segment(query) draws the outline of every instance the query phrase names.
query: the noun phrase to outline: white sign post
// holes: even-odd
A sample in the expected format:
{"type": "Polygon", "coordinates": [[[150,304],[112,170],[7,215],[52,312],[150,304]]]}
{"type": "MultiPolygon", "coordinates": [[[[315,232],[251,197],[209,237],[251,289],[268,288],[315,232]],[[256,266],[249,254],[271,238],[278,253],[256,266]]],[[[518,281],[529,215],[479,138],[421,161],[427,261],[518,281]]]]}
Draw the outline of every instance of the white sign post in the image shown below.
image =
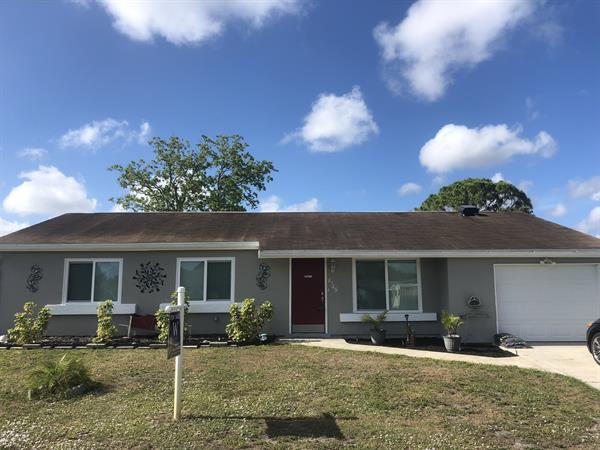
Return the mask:
{"type": "MultiPolygon", "coordinates": [[[[168,305],[165,309],[166,313],[179,312],[179,330],[175,330],[173,334],[178,332],[179,342],[179,352],[175,359],[174,395],[174,409],[173,420],[176,421],[180,419],[181,413],[181,397],[182,381],[183,359],[184,322],[185,306],[185,287],[178,287],[177,292],[177,305],[168,305]]],[[[171,336],[171,330],[169,332],[171,336]]]]}

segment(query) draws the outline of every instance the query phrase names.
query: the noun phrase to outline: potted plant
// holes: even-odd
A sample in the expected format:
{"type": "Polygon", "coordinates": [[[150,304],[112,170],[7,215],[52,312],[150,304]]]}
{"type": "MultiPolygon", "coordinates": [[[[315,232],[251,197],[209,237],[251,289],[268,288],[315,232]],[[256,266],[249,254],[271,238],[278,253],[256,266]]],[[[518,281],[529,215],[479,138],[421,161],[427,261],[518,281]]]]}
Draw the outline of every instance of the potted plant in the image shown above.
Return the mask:
{"type": "Polygon", "coordinates": [[[382,324],[385,320],[388,311],[384,310],[383,312],[374,317],[369,314],[364,314],[362,318],[362,322],[366,323],[371,325],[371,333],[370,337],[371,341],[374,345],[384,345],[386,338],[386,330],[381,327],[382,324]]]}
{"type": "Polygon", "coordinates": [[[442,311],[441,321],[442,325],[447,331],[447,335],[443,336],[444,343],[445,347],[448,352],[459,352],[460,350],[461,337],[457,333],[458,328],[464,323],[460,316],[456,315],[450,314],[446,311],[442,311]]]}

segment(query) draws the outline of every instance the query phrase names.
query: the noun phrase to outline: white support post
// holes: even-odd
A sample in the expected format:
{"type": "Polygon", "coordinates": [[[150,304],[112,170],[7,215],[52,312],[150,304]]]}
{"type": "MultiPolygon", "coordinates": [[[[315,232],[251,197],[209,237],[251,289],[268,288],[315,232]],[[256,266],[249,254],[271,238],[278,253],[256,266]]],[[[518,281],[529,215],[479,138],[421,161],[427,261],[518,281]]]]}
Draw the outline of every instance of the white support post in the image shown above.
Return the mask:
{"type": "Polygon", "coordinates": [[[178,421],[181,415],[182,385],[183,363],[183,354],[185,310],[185,287],[177,287],[177,306],[170,305],[165,308],[165,312],[169,313],[173,311],[180,311],[180,331],[179,335],[180,339],[180,354],[175,357],[174,395],[174,403],[173,420],[178,421]]]}
{"type": "Polygon", "coordinates": [[[181,411],[181,394],[182,382],[183,360],[184,327],[185,316],[184,318],[185,310],[185,287],[180,286],[177,290],[177,305],[180,311],[180,354],[176,358],[175,364],[174,399],[174,414],[173,419],[176,421],[180,419],[181,411]]]}

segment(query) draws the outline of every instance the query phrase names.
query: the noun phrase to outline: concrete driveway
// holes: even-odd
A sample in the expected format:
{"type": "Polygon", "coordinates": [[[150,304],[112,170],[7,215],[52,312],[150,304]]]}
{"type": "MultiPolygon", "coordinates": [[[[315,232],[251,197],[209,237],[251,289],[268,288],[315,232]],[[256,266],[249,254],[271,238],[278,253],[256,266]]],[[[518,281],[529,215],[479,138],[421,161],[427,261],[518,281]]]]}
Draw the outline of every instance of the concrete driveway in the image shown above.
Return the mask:
{"type": "Polygon", "coordinates": [[[600,390],[600,365],[596,364],[584,343],[533,343],[529,349],[517,349],[517,364],[521,367],[526,367],[558,373],[579,379],[600,390]]]}
{"type": "Polygon", "coordinates": [[[444,360],[451,360],[494,365],[515,366],[552,372],[576,378],[600,390],[600,365],[596,364],[584,343],[532,343],[531,348],[511,350],[519,356],[504,358],[497,358],[440,352],[436,352],[413,349],[375,346],[358,344],[350,344],[342,339],[290,339],[281,341],[317,347],[358,351],[366,351],[390,354],[399,354],[408,356],[444,360]]]}

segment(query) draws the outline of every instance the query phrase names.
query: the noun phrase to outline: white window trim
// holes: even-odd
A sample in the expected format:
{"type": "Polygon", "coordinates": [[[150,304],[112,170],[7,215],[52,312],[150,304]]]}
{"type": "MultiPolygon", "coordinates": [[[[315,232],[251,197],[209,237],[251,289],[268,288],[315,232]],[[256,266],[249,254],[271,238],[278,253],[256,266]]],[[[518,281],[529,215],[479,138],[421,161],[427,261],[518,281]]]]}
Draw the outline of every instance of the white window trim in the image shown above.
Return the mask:
{"type": "Polygon", "coordinates": [[[399,314],[419,314],[423,312],[422,297],[421,269],[420,258],[353,258],[352,261],[353,309],[353,313],[358,314],[368,314],[379,313],[383,311],[382,309],[366,310],[359,310],[357,303],[356,268],[356,261],[384,261],[385,265],[385,280],[386,306],[390,314],[398,315],[399,314]],[[388,261],[416,261],[417,275],[418,306],[418,310],[389,310],[389,304],[388,269],[388,261]]]}
{"type": "MultiPolygon", "coordinates": [[[[119,264],[119,274],[117,295],[117,299],[111,299],[116,304],[121,304],[122,292],[123,270],[123,258],[65,258],[64,263],[63,279],[62,298],[61,305],[74,304],[85,304],[98,305],[101,301],[94,301],[93,296],[95,284],[95,278],[96,262],[115,262],[119,264]],[[72,301],[67,301],[68,289],[69,266],[71,262],[87,262],[93,264],[91,290],[90,294],[91,298],[90,300],[72,301]]],[[[96,305],[94,309],[95,312],[96,305]]]]}
{"type": "MultiPolygon", "coordinates": [[[[209,312],[220,312],[223,308],[218,306],[210,307],[203,306],[200,308],[194,307],[192,308],[193,305],[207,305],[211,304],[216,305],[228,305],[235,302],[235,257],[183,257],[177,258],[176,267],[176,278],[175,289],[180,286],[180,272],[181,262],[204,262],[203,300],[196,300],[190,299],[190,312],[209,312]],[[223,299],[207,300],[207,271],[208,263],[212,261],[229,261],[231,268],[230,291],[231,299],[223,299]]],[[[223,312],[229,311],[227,309],[223,312]]]]}
{"type": "MultiPolygon", "coordinates": [[[[50,310],[50,311],[53,316],[66,315],[97,315],[98,302],[83,302],[70,302],[66,304],[50,304],[46,305],[50,310]]],[[[136,313],[136,303],[115,303],[113,306],[113,315],[128,315],[136,313]]]]}
{"type": "MultiPolygon", "coordinates": [[[[408,313],[395,312],[391,312],[386,315],[385,322],[405,322],[406,320],[405,314],[408,314],[408,318],[409,322],[437,321],[437,313],[416,313],[412,312],[408,313]]],[[[365,312],[359,313],[340,313],[339,315],[341,323],[354,322],[361,322],[365,312]]],[[[368,313],[371,317],[375,318],[376,313],[368,313]]]]}

